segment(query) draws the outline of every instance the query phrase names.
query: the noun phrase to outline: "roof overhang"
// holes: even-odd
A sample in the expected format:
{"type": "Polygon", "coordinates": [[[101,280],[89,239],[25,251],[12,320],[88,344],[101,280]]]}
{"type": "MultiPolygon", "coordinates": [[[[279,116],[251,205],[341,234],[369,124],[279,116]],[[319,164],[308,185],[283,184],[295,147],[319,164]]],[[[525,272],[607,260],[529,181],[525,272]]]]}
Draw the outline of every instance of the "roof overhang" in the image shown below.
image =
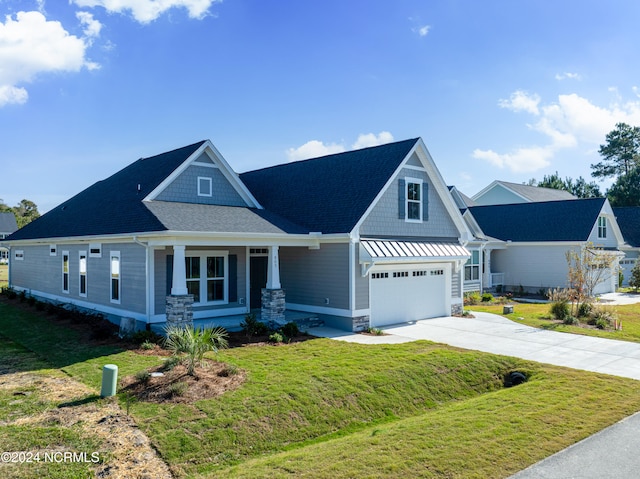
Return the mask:
{"type": "Polygon", "coordinates": [[[457,270],[471,255],[467,249],[459,243],[446,242],[407,241],[379,239],[375,240],[361,240],[359,257],[363,276],[367,275],[370,269],[377,264],[404,263],[422,263],[455,262],[457,270]]]}

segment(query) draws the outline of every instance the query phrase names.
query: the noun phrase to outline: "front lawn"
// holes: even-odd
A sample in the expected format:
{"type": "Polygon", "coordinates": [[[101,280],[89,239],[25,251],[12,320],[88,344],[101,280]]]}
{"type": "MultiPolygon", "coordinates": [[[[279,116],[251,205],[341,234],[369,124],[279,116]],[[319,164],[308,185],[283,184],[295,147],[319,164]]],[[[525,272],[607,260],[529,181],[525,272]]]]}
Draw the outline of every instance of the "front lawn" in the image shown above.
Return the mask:
{"type": "MultiPolygon", "coordinates": [[[[147,434],[176,477],[365,477],[504,478],[640,409],[640,381],[548,366],[513,358],[457,349],[424,341],[395,345],[358,345],[320,338],[289,345],[239,347],[209,356],[241,369],[248,376],[242,386],[217,398],[197,401],[191,404],[128,402],[121,396],[122,406],[128,408],[141,430],[147,434]],[[511,388],[503,388],[504,375],[511,370],[525,371],[530,377],[527,383],[511,388]]],[[[116,363],[122,375],[131,375],[161,363],[162,358],[106,345],[98,347],[83,343],[78,333],[48,320],[42,312],[0,301],[0,335],[34,352],[39,360],[73,376],[97,392],[100,384],[100,370],[103,364],[116,363]]],[[[42,447],[35,433],[16,446],[23,450],[42,447]]]]}
{"type": "Polygon", "coordinates": [[[629,341],[640,342],[640,304],[624,305],[613,306],[617,312],[619,319],[622,323],[622,330],[603,330],[562,324],[552,321],[550,311],[551,304],[534,304],[514,302],[514,313],[503,315],[503,305],[483,303],[467,307],[471,312],[475,311],[491,313],[501,315],[516,322],[543,329],[548,329],[556,331],[629,341]]]}

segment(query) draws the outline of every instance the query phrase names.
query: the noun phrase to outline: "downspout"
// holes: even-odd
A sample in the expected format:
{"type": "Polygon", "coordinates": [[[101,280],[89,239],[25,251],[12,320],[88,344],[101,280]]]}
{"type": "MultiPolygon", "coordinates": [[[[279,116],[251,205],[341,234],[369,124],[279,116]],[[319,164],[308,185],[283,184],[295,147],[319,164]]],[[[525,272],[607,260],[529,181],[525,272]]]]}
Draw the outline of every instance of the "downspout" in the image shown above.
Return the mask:
{"type": "Polygon", "coordinates": [[[148,243],[144,243],[138,240],[137,236],[133,236],[133,242],[145,248],[145,288],[146,292],[145,299],[145,308],[146,324],[148,329],[151,322],[151,299],[152,291],[150,291],[150,286],[151,282],[149,276],[149,247],[148,243]]]}

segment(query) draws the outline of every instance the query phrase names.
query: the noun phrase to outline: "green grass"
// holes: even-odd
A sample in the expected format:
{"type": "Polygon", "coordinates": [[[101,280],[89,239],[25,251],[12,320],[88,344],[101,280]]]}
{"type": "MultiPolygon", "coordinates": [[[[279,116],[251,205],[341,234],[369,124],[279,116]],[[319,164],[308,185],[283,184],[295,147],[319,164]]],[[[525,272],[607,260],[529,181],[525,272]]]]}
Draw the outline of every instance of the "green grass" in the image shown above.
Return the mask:
{"type": "Polygon", "coordinates": [[[613,306],[616,310],[619,318],[622,322],[622,330],[612,331],[586,328],[555,323],[551,321],[550,304],[540,304],[514,303],[514,313],[506,315],[502,314],[504,305],[496,305],[480,304],[466,307],[471,312],[475,311],[491,313],[501,315],[516,322],[539,328],[585,335],[636,342],[640,342],[640,304],[624,305],[613,306]]]}
{"type": "MultiPolygon", "coordinates": [[[[238,348],[222,352],[218,358],[246,371],[248,380],[240,389],[196,404],[153,404],[137,402],[131,405],[131,413],[177,477],[384,477],[487,478],[508,476],[640,409],[640,382],[542,365],[518,359],[456,349],[424,341],[395,345],[362,345],[319,339],[290,345],[238,348]],[[507,390],[502,387],[503,374],[516,368],[530,374],[530,382],[507,390]]],[[[92,348],[79,342],[76,334],[37,316],[0,303],[0,334],[37,353],[18,366],[28,370],[54,365],[90,386],[98,388],[101,364],[117,363],[122,374],[133,374],[160,361],[156,358],[110,348],[92,348]]],[[[41,433],[47,443],[48,431],[42,430],[37,436],[18,431],[14,432],[24,448],[36,447],[41,433]]],[[[34,413],[47,406],[35,403],[24,409],[34,413]]]]}

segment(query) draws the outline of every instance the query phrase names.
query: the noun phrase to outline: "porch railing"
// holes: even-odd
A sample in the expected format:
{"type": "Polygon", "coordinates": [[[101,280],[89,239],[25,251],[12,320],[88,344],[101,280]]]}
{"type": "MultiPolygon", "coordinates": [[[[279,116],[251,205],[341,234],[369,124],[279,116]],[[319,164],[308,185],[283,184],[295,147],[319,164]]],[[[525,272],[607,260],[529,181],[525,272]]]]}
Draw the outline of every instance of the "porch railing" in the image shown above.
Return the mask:
{"type": "Polygon", "coordinates": [[[490,276],[490,283],[489,287],[502,286],[504,285],[504,273],[491,273],[490,276]]]}

